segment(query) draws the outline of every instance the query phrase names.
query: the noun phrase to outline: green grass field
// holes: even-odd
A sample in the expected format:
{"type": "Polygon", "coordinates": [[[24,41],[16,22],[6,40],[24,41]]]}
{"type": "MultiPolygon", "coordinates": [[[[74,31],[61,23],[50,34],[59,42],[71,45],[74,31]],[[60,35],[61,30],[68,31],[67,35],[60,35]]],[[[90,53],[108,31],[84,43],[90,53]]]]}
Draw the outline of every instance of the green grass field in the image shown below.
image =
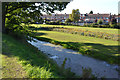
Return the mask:
{"type": "Polygon", "coordinates": [[[61,27],[72,28],[76,28],[84,30],[92,31],[97,32],[102,32],[114,34],[119,34],[118,31],[119,33],[119,29],[115,29],[107,28],[97,28],[87,27],[75,26],[71,26],[57,25],[51,25],[37,24],[30,24],[30,26],[41,27],[39,26],[44,27],[61,27]]]}
{"type": "Polygon", "coordinates": [[[2,61],[3,65],[2,72],[2,78],[21,78],[25,77],[32,78],[58,78],[63,77],[65,78],[70,77],[74,77],[74,74],[72,73],[68,70],[64,69],[60,67],[58,67],[58,66],[53,60],[49,58],[44,54],[41,52],[36,48],[31,45],[23,40],[16,39],[8,35],[4,34],[1,36],[3,37],[2,44],[3,45],[2,48],[2,61]]]}
{"type": "MultiPolygon", "coordinates": [[[[107,40],[103,39],[96,38],[94,37],[82,36],[75,34],[71,34],[59,32],[53,31],[38,30],[37,32],[35,31],[37,34],[36,33],[36,38],[40,39],[42,40],[42,38],[46,38],[44,39],[43,40],[48,41],[52,43],[61,45],[66,48],[70,48],[71,49],[76,50],[83,54],[84,53],[88,55],[89,56],[91,56],[98,59],[104,60],[108,62],[114,64],[112,63],[118,64],[118,60],[117,56],[120,56],[118,52],[118,41],[107,40]],[[90,55],[89,53],[90,50],[90,55]]],[[[110,29],[112,31],[113,31],[114,34],[114,29],[110,29]]],[[[105,28],[104,31],[106,31],[105,28]]],[[[90,28],[93,29],[95,28],[90,28]]],[[[115,30],[117,30],[116,28],[115,30]]]]}

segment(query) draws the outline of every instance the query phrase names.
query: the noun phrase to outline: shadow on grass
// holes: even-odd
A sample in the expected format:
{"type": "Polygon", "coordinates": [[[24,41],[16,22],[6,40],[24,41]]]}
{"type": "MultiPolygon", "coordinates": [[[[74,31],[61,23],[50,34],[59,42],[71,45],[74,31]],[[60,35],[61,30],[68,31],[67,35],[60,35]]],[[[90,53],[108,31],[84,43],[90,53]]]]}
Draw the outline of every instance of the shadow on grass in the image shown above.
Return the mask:
{"type": "Polygon", "coordinates": [[[30,78],[32,77],[33,78],[55,78],[53,77],[58,78],[63,77],[65,78],[70,77],[74,77],[75,74],[69,71],[59,67],[58,66],[53,60],[49,58],[44,54],[36,48],[30,44],[25,41],[24,42],[24,43],[21,42],[14,39],[13,37],[6,35],[3,34],[3,41],[2,43],[4,44],[2,48],[2,50],[4,54],[5,55],[9,57],[10,55],[13,56],[17,57],[18,58],[18,62],[20,62],[23,66],[23,67],[26,71],[30,78]],[[9,54],[10,53],[12,54],[9,54]]]}
{"type": "Polygon", "coordinates": [[[118,61],[120,60],[120,58],[114,54],[119,54],[118,47],[120,47],[120,46],[108,46],[100,44],[90,43],[85,43],[71,42],[62,42],[54,40],[48,38],[40,37],[34,37],[37,38],[39,40],[49,42],[53,44],[60,45],[64,47],[65,48],[72,49],[81,53],[81,54],[93,57],[97,59],[103,60],[109,62],[107,63],[116,64],[120,64],[118,61]]]}
{"type": "Polygon", "coordinates": [[[102,44],[90,43],[86,43],[72,42],[62,42],[54,40],[48,38],[40,37],[42,35],[46,35],[46,33],[36,32],[36,35],[34,37],[40,40],[45,41],[58,45],[60,45],[66,48],[71,49],[78,51],[84,55],[86,55],[94,57],[94,58],[106,61],[112,64],[115,63],[115,64],[119,64],[118,61],[119,59],[120,61],[120,58],[118,58],[119,54],[119,50],[118,49],[120,46],[108,46],[110,45],[107,46],[102,44]],[[35,37],[36,36],[38,37],[35,37]]]}
{"type": "Polygon", "coordinates": [[[48,35],[46,33],[36,32],[31,32],[36,36],[48,35]]]}

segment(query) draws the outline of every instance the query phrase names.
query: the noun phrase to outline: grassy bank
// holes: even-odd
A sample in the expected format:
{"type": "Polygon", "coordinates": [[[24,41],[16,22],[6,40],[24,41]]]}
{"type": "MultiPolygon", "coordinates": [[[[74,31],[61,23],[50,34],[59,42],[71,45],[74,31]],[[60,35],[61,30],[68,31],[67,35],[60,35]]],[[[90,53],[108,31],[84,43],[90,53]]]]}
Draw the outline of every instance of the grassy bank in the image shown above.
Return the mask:
{"type": "MultiPolygon", "coordinates": [[[[63,77],[65,78],[70,77],[74,77],[74,74],[72,73],[68,70],[64,70],[63,68],[59,67],[58,66],[54,61],[49,58],[44,54],[42,52],[38,51],[38,49],[36,48],[24,41],[17,40],[10,36],[5,34],[3,34],[3,38],[2,45],[3,45],[2,50],[3,68],[3,78],[10,77],[10,75],[15,74],[19,75],[16,77],[25,77],[27,76],[29,78],[59,78],[63,77]],[[8,69],[9,71],[5,70],[8,69]],[[23,74],[18,74],[21,73],[23,74]],[[20,66],[21,64],[21,68],[20,66]]],[[[14,75],[13,77],[15,77],[14,75]]]]}
{"type": "Polygon", "coordinates": [[[3,68],[1,73],[3,74],[1,74],[2,78],[27,78],[28,77],[24,69],[23,69],[21,64],[17,63],[17,62],[16,58],[10,55],[10,53],[6,55],[6,53],[4,53],[0,56],[2,56],[2,66],[3,68]]]}
{"type": "Polygon", "coordinates": [[[118,55],[119,57],[118,48],[118,41],[107,40],[96,38],[86,36],[82,36],[74,34],[70,34],[59,32],[51,31],[47,31],[39,30],[35,33],[38,33],[36,34],[36,38],[37,38],[41,40],[50,42],[54,44],[62,45],[63,47],[75,50],[80,52],[81,54],[90,56],[95,58],[98,59],[106,61],[112,64],[118,64],[118,55]]]}
{"type": "Polygon", "coordinates": [[[68,26],[62,25],[51,25],[37,24],[30,24],[30,26],[41,27],[39,26],[44,27],[58,27],[71,28],[76,28],[84,30],[92,31],[97,32],[103,32],[113,34],[119,34],[118,31],[119,33],[119,29],[115,29],[107,28],[96,28],[88,27],[74,26],[70,26],[66,25],[68,26]]]}

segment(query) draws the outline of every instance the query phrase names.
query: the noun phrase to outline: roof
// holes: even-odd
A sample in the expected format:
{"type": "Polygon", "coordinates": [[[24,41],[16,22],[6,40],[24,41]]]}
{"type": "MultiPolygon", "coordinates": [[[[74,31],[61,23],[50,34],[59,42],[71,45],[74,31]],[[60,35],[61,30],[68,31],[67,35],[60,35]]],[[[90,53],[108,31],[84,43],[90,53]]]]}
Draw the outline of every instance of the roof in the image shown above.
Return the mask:
{"type": "MultiPolygon", "coordinates": [[[[104,17],[110,17],[110,14],[80,14],[81,17],[91,18],[90,17],[92,18],[99,17],[99,18],[104,17]]],[[[44,17],[56,17],[54,16],[61,17],[65,17],[70,15],[68,14],[53,14],[49,15],[47,14],[43,14],[44,17]]],[[[112,17],[116,16],[114,17],[120,17],[120,14],[119,16],[117,15],[112,15],[112,17]]]]}
{"type": "Polygon", "coordinates": [[[86,14],[85,17],[109,17],[111,15],[109,14],[86,14]]]}
{"type": "Polygon", "coordinates": [[[44,14],[42,15],[47,17],[54,16],[69,16],[69,14],[52,14],[50,15],[44,14]]]}

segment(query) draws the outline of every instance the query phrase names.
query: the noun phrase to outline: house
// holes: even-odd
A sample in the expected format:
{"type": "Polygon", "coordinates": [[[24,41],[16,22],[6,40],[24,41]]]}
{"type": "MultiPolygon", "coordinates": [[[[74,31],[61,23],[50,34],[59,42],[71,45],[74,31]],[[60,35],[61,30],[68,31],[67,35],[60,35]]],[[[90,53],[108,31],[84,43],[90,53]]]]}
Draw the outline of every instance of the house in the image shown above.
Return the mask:
{"type": "Polygon", "coordinates": [[[101,19],[102,21],[103,19],[103,23],[109,23],[111,20],[111,14],[101,14],[97,13],[99,14],[80,14],[80,21],[86,23],[97,23],[97,21],[101,19]]]}
{"type": "Polygon", "coordinates": [[[55,14],[47,15],[45,14],[41,17],[44,19],[46,19],[52,21],[58,21],[65,22],[66,19],[69,18],[69,14],[55,14]]]}
{"type": "MultiPolygon", "coordinates": [[[[101,19],[102,21],[103,19],[103,24],[107,24],[111,22],[113,18],[114,20],[114,17],[117,21],[118,22],[120,23],[120,15],[118,18],[118,15],[111,15],[111,13],[109,14],[98,14],[100,13],[96,14],[89,14],[85,13],[87,14],[80,14],[80,18],[77,24],[81,23],[80,24],[80,25],[83,24],[81,25],[86,24],[93,23],[97,23],[97,21],[101,19]]],[[[63,14],[55,14],[47,15],[45,14],[41,17],[44,19],[51,21],[60,21],[64,23],[67,18],[69,18],[69,14],[65,14],[67,13],[63,14]]]]}

